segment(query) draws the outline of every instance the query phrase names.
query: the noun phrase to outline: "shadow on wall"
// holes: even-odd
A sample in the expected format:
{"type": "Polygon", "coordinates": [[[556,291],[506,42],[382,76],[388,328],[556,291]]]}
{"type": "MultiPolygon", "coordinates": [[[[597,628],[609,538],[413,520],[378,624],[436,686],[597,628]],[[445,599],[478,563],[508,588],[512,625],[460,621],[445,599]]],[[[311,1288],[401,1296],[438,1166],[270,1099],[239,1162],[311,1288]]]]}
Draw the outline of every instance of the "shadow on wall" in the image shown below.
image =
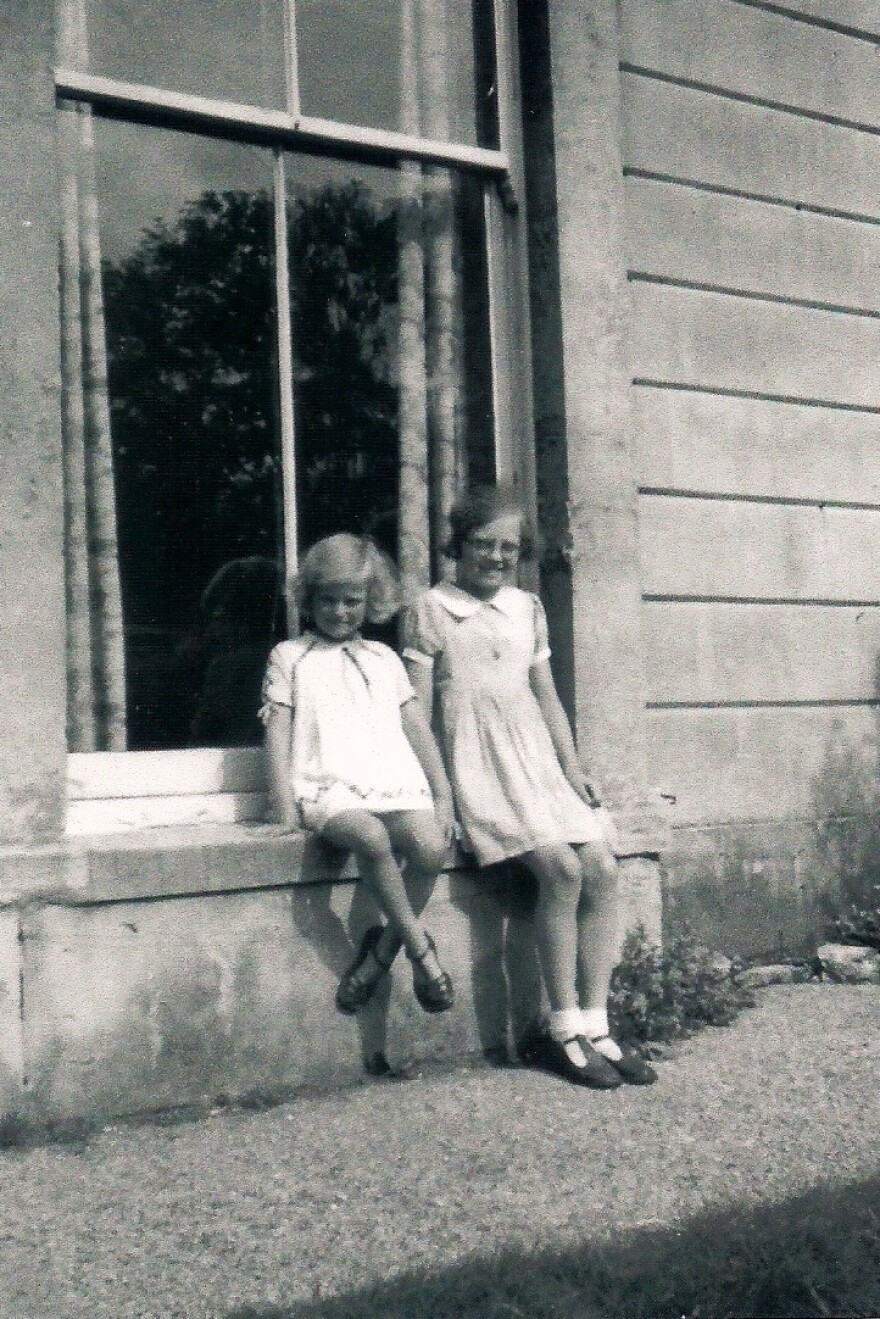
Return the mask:
{"type": "MultiPolygon", "coordinates": [[[[841,717],[831,724],[819,767],[810,785],[805,819],[745,822],[682,832],[685,842],[664,855],[664,931],[668,937],[687,932],[699,941],[733,955],[764,960],[811,955],[827,936],[832,921],[853,905],[870,908],[876,905],[875,889],[880,881],[880,706],[872,724],[858,732],[841,717]]],[[[880,664],[875,686],[880,701],[880,664]]]]}
{"type": "Polygon", "coordinates": [[[225,1319],[407,1319],[426,1314],[433,1319],[492,1319],[507,1314],[560,1319],[688,1319],[706,1316],[812,1319],[815,1315],[880,1315],[880,1234],[874,1210],[880,1194],[880,1177],[840,1188],[819,1186],[796,1198],[771,1206],[736,1205],[707,1211],[670,1227],[633,1229],[606,1240],[559,1252],[493,1254],[491,1258],[472,1257],[460,1265],[434,1273],[413,1274],[335,1298],[282,1308],[257,1304],[228,1310],[225,1319]]]}
{"type": "Polygon", "coordinates": [[[454,1011],[427,1017],[413,998],[410,966],[402,956],[369,1005],[354,1017],[343,1016],[333,1006],[337,980],[378,914],[363,885],[337,882],[346,858],[340,854],[311,858],[324,881],[292,888],[165,900],[68,909],[50,908],[35,915],[24,948],[27,993],[28,1081],[20,1102],[7,1096],[8,1114],[35,1121],[146,1111],[259,1095],[280,1098],[309,1087],[325,1089],[358,1082],[365,1074],[382,1075],[429,1059],[458,1058],[479,1052],[504,1061],[541,1001],[533,934],[534,889],[520,873],[505,867],[475,883],[471,874],[445,875],[425,915],[457,988],[454,1011]]]}
{"type": "MultiPolygon", "coordinates": [[[[533,930],[536,885],[527,871],[511,863],[484,869],[475,884],[472,873],[466,878],[449,874],[449,904],[466,924],[468,993],[456,975],[458,1000],[471,996],[480,1046],[485,1056],[498,1062],[512,1058],[515,1044],[541,1005],[541,981],[533,930]]],[[[350,963],[367,927],[382,919],[362,883],[356,885],[347,922],[332,909],[332,887],[324,883],[299,890],[291,911],[298,933],[312,946],[335,984],[350,963]]],[[[384,978],[370,1003],[356,1015],[363,1061],[367,1074],[382,1075],[387,1068],[388,1015],[391,997],[391,977],[384,978]]],[[[348,858],[316,840],[315,845],[326,857],[324,868],[333,867],[339,875],[348,858]]],[[[415,910],[421,912],[428,896],[409,887],[415,910]]],[[[395,975],[409,978],[403,953],[395,963],[395,975]]],[[[428,913],[426,927],[432,923],[428,913]]]]}
{"type": "MultiPolygon", "coordinates": [[[[853,904],[869,906],[876,900],[870,897],[880,880],[880,713],[875,713],[875,730],[856,741],[847,734],[843,721],[834,721],[821,767],[813,787],[812,804],[817,830],[817,849],[828,879],[825,916],[834,917],[853,904]]],[[[880,662],[878,658],[874,692],[880,700],[880,662]]]]}

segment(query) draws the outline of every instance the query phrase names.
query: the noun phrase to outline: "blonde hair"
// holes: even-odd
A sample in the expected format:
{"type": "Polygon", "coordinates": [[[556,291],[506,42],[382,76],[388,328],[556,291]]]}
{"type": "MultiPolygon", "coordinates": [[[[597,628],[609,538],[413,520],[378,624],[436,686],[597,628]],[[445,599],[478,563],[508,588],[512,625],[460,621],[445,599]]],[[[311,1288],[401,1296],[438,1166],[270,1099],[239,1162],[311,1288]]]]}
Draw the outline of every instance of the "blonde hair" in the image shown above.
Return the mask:
{"type": "Polygon", "coordinates": [[[291,581],[291,595],[301,614],[309,616],[315,589],[329,583],[355,583],[366,587],[367,593],[365,618],[371,623],[384,624],[400,610],[402,602],[397,572],[392,560],[370,538],[344,533],[339,533],[320,540],[309,549],[301,561],[299,574],[291,581]]]}

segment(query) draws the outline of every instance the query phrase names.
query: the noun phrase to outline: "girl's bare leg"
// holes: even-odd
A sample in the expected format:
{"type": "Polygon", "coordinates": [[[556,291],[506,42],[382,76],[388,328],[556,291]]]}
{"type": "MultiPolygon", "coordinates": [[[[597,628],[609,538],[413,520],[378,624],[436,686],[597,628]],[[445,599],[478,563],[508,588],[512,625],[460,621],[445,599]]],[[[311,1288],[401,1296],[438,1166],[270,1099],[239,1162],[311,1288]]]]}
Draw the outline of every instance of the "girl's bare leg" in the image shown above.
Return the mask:
{"type": "Polygon", "coordinates": [[[539,889],[535,917],[535,933],[539,959],[550,1005],[549,1030],[551,1037],[564,1046],[570,1062],[580,1069],[587,1065],[586,1056],[577,1038],[582,1032],[577,996],[578,914],[583,879],[582,862],[572,847],[564,843],[535,849],[520,858],[538,880],[539,889]]]}
{"type": "MultiPolygon", "coordinates": [[[[406,862],[403,878],[406,891],[415,917],[420,917],[434,889],[437,878],[444,865],[447,850],[433,814],[430,810],[387,813],[381,817],[396,851],[403,856],[406,862]]],[[[390,965],[402,946],[402,938],[390,922],[376,948],[376,954],[382,962],[390,965]]]]}
{"type": "Polygon", "coordinates": [[[584,868],[584,892],[579,913],[579,958],[585,1004],[580,1014],[583,1035],[597,1052],[613,1066],[624,1080],[632,1084],[647,1085],[657,1080],[657,1072],[633,1050],[624,1050],[610,1034],[607,1007],[612,973],[619,959],[621,931],[618,864],[605,844],[585,844],[576,848],[584,868]]]}
{"type": "Polygon", "coordinates": [[[409,952],[420,957],[425,947],[426,939],[413,910],[394,854],[392,840],[383,822],[366,811],[350,810],[332,817],[320,831],[323,837],[340,848],[354,853],[361,876],[409,952]]]}
{"type": "Polygon", "coordinates": [[[581,844],[575,849],[582,865],[583,885],[577,920],[578,953],[584,996],[584,1007],[588,1010],[606,1010],[612,975],[620,955],[620,917],[619,872],[616,860],[606,844],[581,844]]]}
{"type": "Polygon", "coordinates": [[[520,859],[535,876],[539,887],[535,918],[535,932],[539,959],[552,1012],[577,1008],[576,979],[578,944],[578,910],[583,876],[580,859],[569,845],[562,844],[539,848],[523,855],[520,859]]]}
{"type": "MultiPolygon", "coordinates": [[[[411,904],[395,854],[391,833],[383,820],[363,811],[342,812],[330,820],[321,831],[322,835],[338,846],[354,853],[361,876],[388,919],[388,927],[364,964],[363,973],[368,979],[372,973],[370,964],[387,969],[402,944],[427,981],[437,981],[445,977],[432,944],[421,926],[411,904]],[[383,949],[383,941],[389,926],[393,931],[383,949]]],[[[437,855],[427,846],[429,835],[425,832],[420,857],[423,862],[437,860],[437,855]]],[[[399,832],[392,822],[391,832],[399,832]]]]}

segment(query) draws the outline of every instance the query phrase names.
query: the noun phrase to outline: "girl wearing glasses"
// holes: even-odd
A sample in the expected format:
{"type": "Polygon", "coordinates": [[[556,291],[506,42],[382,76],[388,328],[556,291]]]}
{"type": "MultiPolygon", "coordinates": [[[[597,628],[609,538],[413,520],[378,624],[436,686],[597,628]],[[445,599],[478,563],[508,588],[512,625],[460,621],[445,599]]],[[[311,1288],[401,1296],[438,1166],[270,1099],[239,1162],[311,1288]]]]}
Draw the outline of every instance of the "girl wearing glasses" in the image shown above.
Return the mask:
{"type": "Polygon", "coordinates": [[[449,556],[456,561],[456,583],[433,586],[406,612],[404,657],[412,683],[430,718],[436,701],[445,756],[465,843],[482,867],[516,857],[537,878],[536,938],[550,1009],[519,1044],[521,1058],[578,1084],[610,1089],[622,1083],[648,1084],[657,1076],[638,1056],[619,1047],[609,1034],[607,999],[619,941],[617,864],[593,807],[598,804],[579,764],[571,729],[556,692],[550,668],[546,618],[539,599],[514,585],[520,559],[534,554],[535,535],[513,493],[493,486],[472,488],[452,509],[449,556]],[[577,995],[578,968],[584,990],[582,1004],[577,995]]]}

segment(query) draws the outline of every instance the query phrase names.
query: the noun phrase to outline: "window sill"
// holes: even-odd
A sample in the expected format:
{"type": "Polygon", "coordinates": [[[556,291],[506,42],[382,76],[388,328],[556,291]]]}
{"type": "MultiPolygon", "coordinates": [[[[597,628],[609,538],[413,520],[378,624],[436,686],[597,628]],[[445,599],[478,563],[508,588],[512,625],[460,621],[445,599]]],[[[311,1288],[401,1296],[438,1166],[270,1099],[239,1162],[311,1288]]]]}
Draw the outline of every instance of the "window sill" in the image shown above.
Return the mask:
{"type": "MultiPolygon", "coordinates": [[[[232,823],[161,827],[71,838],[54,846],[0,850],[0,908],[25,901],[77,905],[166,898],[355,880],[358,872],[349,857],[340,857],[310,833],[278,834],[274,826],[258,823],[232,823]]],[[[464,860],[460,854],[450,858],[448,869],[462,868],[464,860]]]]}
{"type": "Polygon", "coordinates": [[[201,824],[133,830],[127,833],[87,835],[70,838],[56,846],[0,852],[0,905],[31,901],[80,905],[276,887],[356,878],[353,866],[336,864],[332,854],[313,837],[303,833],[279,835],[266,824],[201,824]]]}

